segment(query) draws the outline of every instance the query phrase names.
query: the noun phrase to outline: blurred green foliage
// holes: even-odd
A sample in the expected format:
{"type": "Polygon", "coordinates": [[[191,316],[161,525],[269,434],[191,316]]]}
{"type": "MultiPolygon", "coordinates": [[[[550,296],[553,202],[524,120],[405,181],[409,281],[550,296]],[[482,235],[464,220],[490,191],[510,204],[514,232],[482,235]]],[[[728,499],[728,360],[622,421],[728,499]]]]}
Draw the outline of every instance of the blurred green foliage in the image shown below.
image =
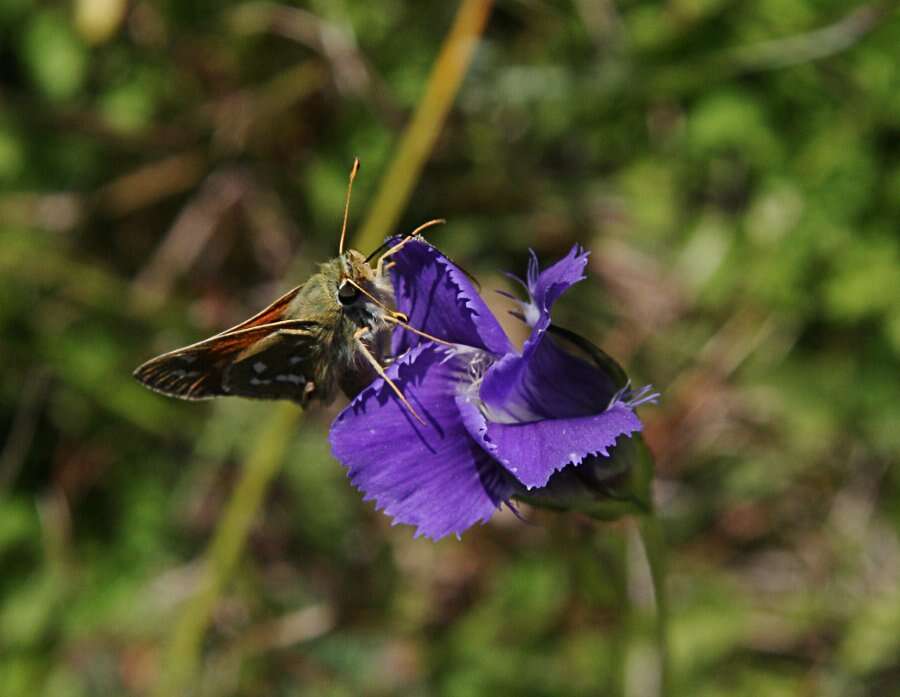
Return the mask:
{"type": "MultiPolygon", "coordinates": [[[[523,271],[529,246],[549,261],[577,241],[592,249],[591,276],[560,303],[558,320],[593,339],[665,395],[659,408],[644,408],[647,441],[658,459],[656,494],[668,538],[676,695],[900,695],[900,477],[896,466],[900,449],[900,28],[894,3],[851,5],[837,0],[503,1],[496,7],[447,126],[404,214],[402,230],[436,216],[451,221],[430,238],[481,278],[486,290],[507,287],[498,271],[523,271]]],[[[151,355],[216,332],[261,307],[335,251],[347,172],[355,154],[363,161],[352,210],[361,220],[453,17],[454,5],[441,2],[188,3],[109,0],[35,3],[1,0],[0,19],[0,357],[0,693],[68,697],[146,694],[163,671],[161,644],[197,580],[197,559],[213,532],[247,449],[271,412],[257,403],[183,404],[151,394],[131,381],[130,369],[151,355]]],[[[526,511],[534,526],[504,514],[458,541],[417,541],[362,502],[328,452],[325,434],[337,406],[308,413],[251,535],[249,552],[215,612],[197,695],[575,695],[652,694],[646,655],[652,633],[646,573],[631,524],[599,526],[579,517],[526,511]]]]}

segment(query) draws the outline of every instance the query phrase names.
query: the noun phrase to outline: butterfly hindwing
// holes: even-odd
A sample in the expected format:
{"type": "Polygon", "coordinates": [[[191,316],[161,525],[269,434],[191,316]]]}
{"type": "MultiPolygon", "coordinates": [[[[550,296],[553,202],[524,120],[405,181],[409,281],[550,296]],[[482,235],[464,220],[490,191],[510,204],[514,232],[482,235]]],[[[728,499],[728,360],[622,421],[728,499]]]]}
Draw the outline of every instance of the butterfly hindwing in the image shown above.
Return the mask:
{"type": "Polygon", "coordinates": [[[321,392],[328,390],[328,386],[320,383],[322,378],[316,374],[316,367],[321,365],[321,354],[323,347],[314,323],[309,323],[304,328],[278,330],[249,347],[226,368],[223,383],[226,394],[263,399],[290,399],[304,405],[312,398],[322,396],[321,392]]]}

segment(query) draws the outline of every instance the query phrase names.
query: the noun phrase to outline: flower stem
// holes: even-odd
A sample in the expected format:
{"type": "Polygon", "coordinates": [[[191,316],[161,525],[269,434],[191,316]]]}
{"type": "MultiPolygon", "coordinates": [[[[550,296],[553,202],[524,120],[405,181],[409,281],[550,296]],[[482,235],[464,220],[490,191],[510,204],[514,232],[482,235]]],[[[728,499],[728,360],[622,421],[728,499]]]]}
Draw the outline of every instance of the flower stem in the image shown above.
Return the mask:
{"type": "Polygon", "coordinates": [[[197,591],[188,601],[175,625],[160,673],[160,680],[153,694],[157,697],[185,694],[197,671],[203,639],[219,598],[228,580],[232,575],[245,545],[252,524],[269,484],[277,472],[302,412],[290,404],[278,404],[252,449],[208,549],[197,591]]]}
{"type": "Polygon", "coordinates": [[[654,511],[639,517],[638,530],[649,567],[654,594],[656,620],[655,625],[656,646],[659,669],[659,697],[667,697],[671,692],[671,675],[668,633],[668,617],[669,609],[666,588],[666,550],[663,530],[658,517],[654,511]]]}
{"type": "Polygon", "coordinates": [[[601,530],[600,550],[604,564],[604,572],[614,590],[620,619],[618,624],[616,640],[611,646],[611,673],[609,682],[610,694],[619,697],[625,697],[627,693],[627,661],[629,648],[634,628],[633,608],[628,590],[628,575],[627,542],[621,530],[614,532],[604,526],[601,530]]]}

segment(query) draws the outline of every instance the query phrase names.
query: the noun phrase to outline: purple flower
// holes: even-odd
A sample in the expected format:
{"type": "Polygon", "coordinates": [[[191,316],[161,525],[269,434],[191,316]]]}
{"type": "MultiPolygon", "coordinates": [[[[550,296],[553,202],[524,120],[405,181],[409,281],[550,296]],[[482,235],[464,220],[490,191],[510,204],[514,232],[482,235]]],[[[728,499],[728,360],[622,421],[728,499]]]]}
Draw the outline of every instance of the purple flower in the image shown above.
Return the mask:
{"type": "Polygon", "coordinates": [[[573,284],[583,279],[588,254],[576,245],[565,258],[541,272],[533,253],[524,283],[529,299],[521,304],[521,316],[532,330],[520,353],[514,347],[467,277],[435,248],[423,241],[412,241],[391,258],[397,308],[408,316],[411,325],[452,345],[438,343],[401,329],[394,333],[394,355],[400,356],[386,371],[428,425],[419,423],[381,379],[364,389],[336,419],[329,435],[334,454],[348,469],[352,483],[397,522],[417,526],[417,534],[436,539],[451,533],[458,534],[477,522],[486,522],[498,507],[514,497],[549,506],[571,508],[591,500],[628,467],[630,458],[612,457],[627,448],[616,442],[642,429],[633,408],[656,397],[645,390],[632,394],[623,371],[604,353],[576,335],[551,325],[550,313],[553,303],[573,284]],[[563,347],[565,342],[584,353],[584,359],[563,347]]]}

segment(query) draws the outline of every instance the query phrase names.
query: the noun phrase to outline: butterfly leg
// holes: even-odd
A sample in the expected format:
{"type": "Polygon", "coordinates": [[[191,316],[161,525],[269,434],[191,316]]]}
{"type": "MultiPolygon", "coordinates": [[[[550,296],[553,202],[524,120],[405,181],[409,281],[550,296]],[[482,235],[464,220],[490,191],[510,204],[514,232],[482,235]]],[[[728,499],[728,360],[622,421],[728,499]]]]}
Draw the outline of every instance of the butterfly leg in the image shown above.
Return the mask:
{"type": "Polygon", "coordinates": [[[360,351],[376,372],[394,392],[402,403],[409,411],[423,426],[427,426],[427,424],[411,405],[397,385],[387,375],[378,360],[374,357],[365,344],[362,337],[366,335],[370,330],[366,327],[361,327],[354,335],[357,346],[360,351]]]}
{"type": "Polygon", "coordinates": [[[456,346],[455,344],[420,330],[408,324],[408,317],[402,313],[399,312],[383,317],[384,321],[392,324],[437,343],[452,347],[456,346]]]}

